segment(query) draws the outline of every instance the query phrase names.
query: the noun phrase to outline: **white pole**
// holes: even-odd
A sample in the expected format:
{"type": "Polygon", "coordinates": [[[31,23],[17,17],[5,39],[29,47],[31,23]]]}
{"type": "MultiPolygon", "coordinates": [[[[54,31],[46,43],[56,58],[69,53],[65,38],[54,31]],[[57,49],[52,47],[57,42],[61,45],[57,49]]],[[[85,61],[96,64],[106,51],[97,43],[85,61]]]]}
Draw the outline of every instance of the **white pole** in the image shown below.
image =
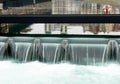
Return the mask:
{"type": "Polygon", "coordinates": [[[36,2],[36,0],[33,0],[33,4],[37,3],[36,2]]]}
{"type": "Polygon", "coordinates": [[[34,15],[35,13],[35,8],[36,0],[33,0],[33,7],[34,5],[33,9],[34,15]]]}

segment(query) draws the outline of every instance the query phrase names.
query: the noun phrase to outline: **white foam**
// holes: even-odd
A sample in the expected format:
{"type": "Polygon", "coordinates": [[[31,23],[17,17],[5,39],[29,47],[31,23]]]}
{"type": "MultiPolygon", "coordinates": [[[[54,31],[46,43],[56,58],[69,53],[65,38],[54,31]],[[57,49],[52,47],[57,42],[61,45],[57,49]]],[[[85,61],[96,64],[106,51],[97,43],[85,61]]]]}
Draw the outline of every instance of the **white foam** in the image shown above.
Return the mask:
{"type": "Polygon", "coordinates": [[[88,65],[89,66],[77,65],[73,65],[68,63],[56,64],[46,64],[40,63],[36,61],[37,62],[23,63],[24,64],[9,62],[11,61],[0,61],[0,84],[119,84],[120,82],[120,65],[116,64],[111,64],[98,66],[94,66],[88,65]]]}

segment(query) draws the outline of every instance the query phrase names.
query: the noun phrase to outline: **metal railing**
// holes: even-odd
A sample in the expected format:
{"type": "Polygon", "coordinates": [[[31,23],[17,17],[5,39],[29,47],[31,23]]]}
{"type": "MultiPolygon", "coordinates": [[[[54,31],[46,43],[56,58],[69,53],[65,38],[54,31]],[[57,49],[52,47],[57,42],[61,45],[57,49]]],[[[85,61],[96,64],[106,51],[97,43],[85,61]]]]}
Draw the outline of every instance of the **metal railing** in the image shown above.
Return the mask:
{"type": "Polygon", "coordinates": [[[9,15],[14,14],[18,14],[16,15],[25,14],[47,14],[51,13],[51,8],[47,8],[43,7],[45,8],[41,7],[9,7],[7,10],[2,13],[3,14],[11,14],[9,15]]]}

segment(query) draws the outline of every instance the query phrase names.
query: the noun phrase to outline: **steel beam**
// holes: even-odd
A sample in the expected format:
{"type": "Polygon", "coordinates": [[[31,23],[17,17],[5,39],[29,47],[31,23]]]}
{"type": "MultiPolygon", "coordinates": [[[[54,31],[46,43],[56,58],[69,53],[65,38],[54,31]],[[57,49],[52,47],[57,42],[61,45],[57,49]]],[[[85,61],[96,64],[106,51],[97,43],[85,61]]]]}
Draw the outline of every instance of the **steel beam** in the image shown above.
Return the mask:
{"type": "Polygon", "coordinates": [[[120,15],[116,14],[107,15],[103,14],[95,14],[87,15],[89,14],[84,14],[82,15],[0,15],[0,23],[120,23],[120,15]]]}

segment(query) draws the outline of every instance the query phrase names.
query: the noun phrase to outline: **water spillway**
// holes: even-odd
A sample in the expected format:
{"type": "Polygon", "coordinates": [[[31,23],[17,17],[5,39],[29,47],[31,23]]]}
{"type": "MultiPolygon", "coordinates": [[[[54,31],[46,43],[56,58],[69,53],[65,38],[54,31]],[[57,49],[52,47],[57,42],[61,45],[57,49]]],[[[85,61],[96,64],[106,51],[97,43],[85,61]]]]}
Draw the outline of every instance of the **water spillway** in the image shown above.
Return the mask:
{"type": "Polygon", "coordinates": [[[70,38],[50,37],[0,37],[0,68],[0,83],[3,84],[8,84],[8,82],[14,84],[66,84],[79,84],[81,83],[90,84],[90,82],[93,84],[102,84],[100,83],[107,84],[119,84],[120,82],[119,77],[120,79],[120,65],[116,62],[120,62],[120,40],[118,39],[98,38],[70,38]]]}
{"type": "Polygon", "coordinates": [[[119,55],[120,51],[119,50],[120,46],[119,44],[119,40],[108,39],[104,38],[96,38],[98,39],[92,38],[68,38],[50,37],[29,37],[0,37],[0,59],[13,59],[22,62],[26,62],[38,60],[38,61],[48,63],[54,63],[69,62],[75,64],[90,65],[94,65],[98,63],[104,63],[108,62],[112,60],[120,62],[119,61],[119,55]]]}
{"type": "Polygon", "coordinates": [[[84,64],[86,65],[91,64],[95,64],[99,62],[99,63],[103,63],[107,61],[108,60],[107,55],[109,49],[107,47],[111,46],[109,45],[108,44],[109,40],[107,39],[95,39],[84,38],[80,39],[72,39],[72,43],[70,44],[71,46],[72,51],[71,53],[73,54],[71,54],[73,58],[71,60],[74,62],[72,63],[80,64],[84,64]]]}
{"type": "Polygon", "coordinates": [[[8,39],[7,37],[1,37],[0,40],[0,59],[2,59],[6,58],[6,54],[7,54],[6,50],[8,47],[7,43],[6,43],[8,39]]]}

